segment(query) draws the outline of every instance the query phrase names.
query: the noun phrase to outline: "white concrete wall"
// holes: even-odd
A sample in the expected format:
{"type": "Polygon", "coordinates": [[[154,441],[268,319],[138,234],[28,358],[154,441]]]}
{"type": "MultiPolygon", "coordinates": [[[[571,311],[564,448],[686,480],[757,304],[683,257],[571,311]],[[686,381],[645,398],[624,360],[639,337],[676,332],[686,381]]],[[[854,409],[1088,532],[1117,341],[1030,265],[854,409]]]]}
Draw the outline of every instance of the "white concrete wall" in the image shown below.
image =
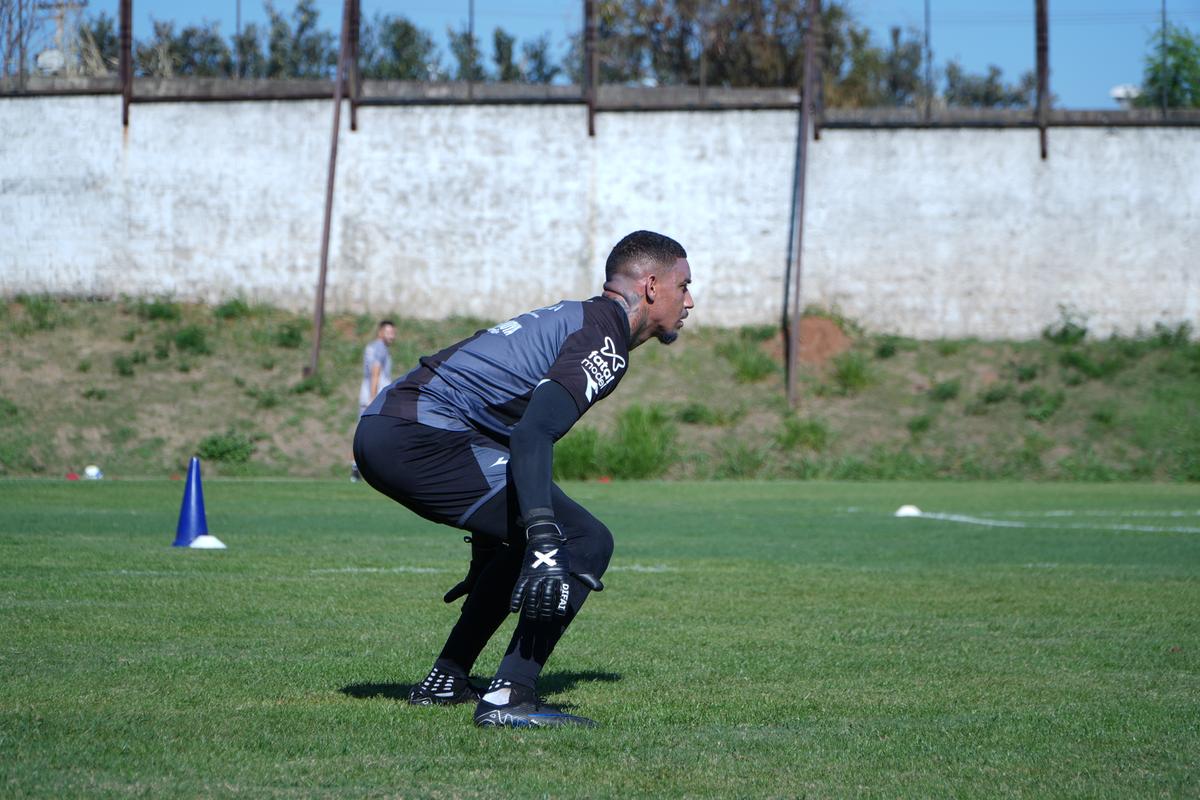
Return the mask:
{"type": "MultiPolygon", "coordinates": [[[[344,113],[328,285],[329,308],[430,317],[461,313],[498,320],[535,305],[597,291],[608,249],[620,236],[640,226],[671,234],[688,248],[696,282],[697,322],[725,325],[778,321],[788,234],[796,115],[786,111],[599,114],[595,139],[586,136],[585,110],[579,106],[362,107],[358,133],[350,134],[344,113]]],[[[1038,159],[1036,131],[827,131],[811,148],[803,276],[804,302],[835,307],[872,329],[917,336],[1029,337],[1057,318],[1059,303],[1081,310],[1097,333],[1200,319],[1200,129],[1055,129],[1050,132],[1050,160],[1038,159]]],[[[331,114],[329,102],[146,104],[133,106],[127,135],[119,125],[120,99],[115,97],[0,99],[0,294],[43,292],[93,295],[157,295],[214,301],[239,293],[293,309],[310,307],[316,280],[331,114]]]]}

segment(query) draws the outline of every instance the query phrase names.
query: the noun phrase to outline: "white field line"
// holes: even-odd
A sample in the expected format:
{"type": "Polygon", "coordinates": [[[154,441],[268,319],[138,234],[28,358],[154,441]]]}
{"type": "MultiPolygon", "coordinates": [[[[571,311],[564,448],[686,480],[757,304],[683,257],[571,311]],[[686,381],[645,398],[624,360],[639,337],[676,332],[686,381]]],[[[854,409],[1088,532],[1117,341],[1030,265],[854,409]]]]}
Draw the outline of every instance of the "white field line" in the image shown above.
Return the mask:
{"type": "Polygon", "coordinates": [[[398,566],[394,567],[350,567],[310,569],[309,574],[438,574],[447,572],[450,570],[436,568],[405,566],[398,566]]]}
{"type": "Polygon", "coordinates": [[[991,527],[1018,528],[1024,529],[1029,528],[1063,530],[1123,531],[1127,532],[1162,533],[1200,533],[1200,527],[1186,526],[1164,526],[1125,524],[1113,524],[1109,525],[1080,523],[1072,524],[1030,523],[1013,520],[1001,520],[957,514],[930,512],[921,512],[914,517],[925,519],[991,527]]]}

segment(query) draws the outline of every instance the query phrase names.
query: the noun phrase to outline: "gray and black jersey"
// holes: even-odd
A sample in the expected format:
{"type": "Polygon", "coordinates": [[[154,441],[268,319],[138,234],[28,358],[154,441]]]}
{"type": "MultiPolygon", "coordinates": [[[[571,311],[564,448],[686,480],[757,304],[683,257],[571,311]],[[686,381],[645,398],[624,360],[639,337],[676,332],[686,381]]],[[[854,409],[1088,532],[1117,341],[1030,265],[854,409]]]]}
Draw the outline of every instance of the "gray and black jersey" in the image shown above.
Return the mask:
{"type": "Polygon", "coordinates": [[[362,415],[382,415],[401,418],[448,431],[476,430],[506,445],[513,426],[522,418],[534,389],[543,381],[554,381],[571,393],[581,416],[596,402],[611,393],[626,372],[630,335],[626,310],[614,300],[601,296],[584,301],[565,301],[519,315],[420,360],[419,365],[381,392],[362,415]]]}

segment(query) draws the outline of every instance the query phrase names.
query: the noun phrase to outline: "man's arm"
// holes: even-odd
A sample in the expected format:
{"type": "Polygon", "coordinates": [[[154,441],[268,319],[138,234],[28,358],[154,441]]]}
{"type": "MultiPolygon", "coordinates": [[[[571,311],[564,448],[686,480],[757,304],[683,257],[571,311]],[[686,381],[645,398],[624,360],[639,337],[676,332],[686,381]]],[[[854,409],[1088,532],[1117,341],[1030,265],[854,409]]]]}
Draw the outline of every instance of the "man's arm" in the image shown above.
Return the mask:
{"type": "Polygon", "coordinates": [[[553,516],[551,497],[553,444],[568,431],[581,415],[570,393],[555,381],[545,380],[536,387],[524,415],[514,428],[510,438],[510,460],[513,480],[522,516],[526,521],[543,516],[553,516]]]}
{"type": "Polygon", "coordinates": [[[382,365],[379,361],[375,361],[371,367],[370,390],[370,397],[372,400],[378,395],[380,379],[382,372],[382,365]]]}

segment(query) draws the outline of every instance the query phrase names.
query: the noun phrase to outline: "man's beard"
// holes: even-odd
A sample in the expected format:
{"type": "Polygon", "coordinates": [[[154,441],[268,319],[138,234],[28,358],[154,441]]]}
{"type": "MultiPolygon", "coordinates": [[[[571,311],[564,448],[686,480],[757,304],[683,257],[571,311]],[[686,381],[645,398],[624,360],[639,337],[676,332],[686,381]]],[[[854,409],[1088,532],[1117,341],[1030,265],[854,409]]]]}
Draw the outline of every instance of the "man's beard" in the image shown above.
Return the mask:
{"type": "Polygon", "coordinates": [[[666,345],[670,345],[677,339],[679,334],[677,330],[671,330],[669,331],[665,331],[658,333],[656,338],[662,343],[666,345]]]}

